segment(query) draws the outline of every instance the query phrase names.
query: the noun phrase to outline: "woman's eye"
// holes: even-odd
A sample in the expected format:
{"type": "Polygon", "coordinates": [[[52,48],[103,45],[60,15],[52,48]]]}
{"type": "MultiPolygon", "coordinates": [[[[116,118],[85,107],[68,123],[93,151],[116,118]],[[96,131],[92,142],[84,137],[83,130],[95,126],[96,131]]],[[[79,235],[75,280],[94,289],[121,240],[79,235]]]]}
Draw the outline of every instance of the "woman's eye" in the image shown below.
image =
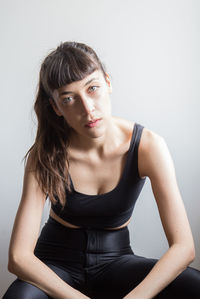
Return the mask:
{"type": "Polygon", "coordinates": [[[71,97],[67,97],[63,99],[63,103],[69,103],[74,99],[71,97]]]}
{"type": "Polygon", "coordinates": [[[97,91],[95,90],[99,87],[97,86],[92,86],[88,89],[91,91],[97,91]]]}

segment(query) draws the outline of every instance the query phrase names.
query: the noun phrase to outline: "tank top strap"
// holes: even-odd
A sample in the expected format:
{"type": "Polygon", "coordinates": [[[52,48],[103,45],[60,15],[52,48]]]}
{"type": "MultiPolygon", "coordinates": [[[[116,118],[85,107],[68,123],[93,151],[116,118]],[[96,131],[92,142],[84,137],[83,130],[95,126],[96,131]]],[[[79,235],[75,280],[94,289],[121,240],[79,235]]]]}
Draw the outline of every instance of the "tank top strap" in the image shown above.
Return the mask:
{"type": "Polygon", "coordinates": [[[134,152],[138,152],[138,149],[142,133],[144,126],[141,125],[137,123],[135,123],[134,128],[133,135],[132,137],[130,149],[136,151],[134,152]]]}
{"type": "Polygon", "coordinates": [[[140,179],[139,173],[138,170],[138,149],[140,142],[142,133],[144,126],[141,125],[137,123],[135,123],[132,136],[130,147],[129,152],[130,150],[129,157],[129,162],[128,160],[129,167],[128,167],[131,171],[133,173],[140,179]],[[130,168],[131,166],[131,170],[130,168]]]}

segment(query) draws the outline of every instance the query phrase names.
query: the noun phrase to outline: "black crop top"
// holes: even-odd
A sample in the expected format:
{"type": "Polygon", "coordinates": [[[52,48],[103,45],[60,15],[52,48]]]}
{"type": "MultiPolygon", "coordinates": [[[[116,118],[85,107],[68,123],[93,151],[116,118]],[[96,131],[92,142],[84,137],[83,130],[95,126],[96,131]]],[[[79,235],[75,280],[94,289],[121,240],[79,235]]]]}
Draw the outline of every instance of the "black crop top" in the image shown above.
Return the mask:
{"type": "Polygon", "coordinates": [[[135,123],[129,148],[123,172],[119,182],[114,189],[106,193],[98,195],[89,195],[81,193],[75,190],[70,176],[70,179],[72,188],[72,192],[69,192],[66,188],[66,198],[67,202],[63,210],[59,202],[52,204],[52,210],[60,217],[64,220],[71,223],[71,224],[85,228],[114,228],[122,225],[128,221],[131,216],[137,199],[145,182],[145,178],[140,178],[138,171],[138,148],[143,128],[140,124],[135,123]]]}

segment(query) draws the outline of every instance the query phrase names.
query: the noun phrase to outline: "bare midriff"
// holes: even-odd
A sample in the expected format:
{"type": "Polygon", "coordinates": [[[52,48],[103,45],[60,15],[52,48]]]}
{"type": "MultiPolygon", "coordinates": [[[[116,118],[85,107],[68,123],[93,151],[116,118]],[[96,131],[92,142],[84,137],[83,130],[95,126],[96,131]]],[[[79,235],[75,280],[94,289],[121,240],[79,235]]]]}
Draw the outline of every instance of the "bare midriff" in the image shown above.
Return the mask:
{"type": "MultiPolygon", "coordinates": [[[[55,220],[61,224],[67,227],[76,229],[81,228],[83,227],[77,226],[76,226],[64,220],[55,214],[53,210],[51,208],[50,212],[50,216],[55,220]]],[[[127,222],[122,225],[118,227],[112,228],[103,228],[106,230],[117,230],[122,228],[128,225],[131,219],[130,218],[127,222]]]]}

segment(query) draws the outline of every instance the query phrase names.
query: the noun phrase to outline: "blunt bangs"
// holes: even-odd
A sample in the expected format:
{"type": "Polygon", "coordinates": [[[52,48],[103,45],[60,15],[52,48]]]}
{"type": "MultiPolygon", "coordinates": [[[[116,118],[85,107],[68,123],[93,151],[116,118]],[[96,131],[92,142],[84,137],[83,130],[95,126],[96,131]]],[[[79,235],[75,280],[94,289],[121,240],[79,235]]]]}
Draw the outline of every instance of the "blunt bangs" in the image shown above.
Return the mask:
{"type": "Polygon", "coordinates": [[[85,77],[89,75],[96,70],[101,68],[96,59],[92,57],[94,55],[88,55],[79,49],[75,48],[73,51],[62,49],[60,51],[49,57],[48,62],[44,63],[44,67],[46,63],[46,65],[44,74],[45,73],[45,84],[46,89],[52,93],[52,91],[70,83],[84,79],[85,77]]]}

